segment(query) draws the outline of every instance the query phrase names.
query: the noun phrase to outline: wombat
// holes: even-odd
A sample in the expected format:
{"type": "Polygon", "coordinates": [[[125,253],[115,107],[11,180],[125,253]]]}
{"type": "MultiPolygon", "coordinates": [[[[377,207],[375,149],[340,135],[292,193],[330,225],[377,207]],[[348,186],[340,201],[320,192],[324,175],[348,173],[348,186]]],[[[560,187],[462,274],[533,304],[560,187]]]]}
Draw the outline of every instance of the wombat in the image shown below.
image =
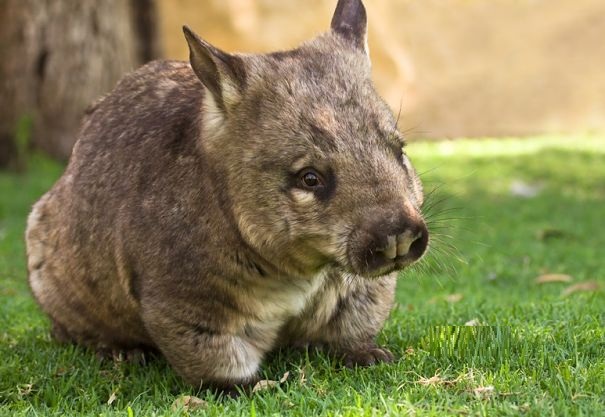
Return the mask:
{"type": "Polygon", "coordinates": [[[372,86],[366,34],[366,12],[361,0],[339,0],[328,32],[289,51],[255,55],[225,53],[183,27],[190,50],[190,62],[155,61],[122,78],[114,90],[89,108],[65,173],[35,205],[28,219],[26,238],[30,289],[51,321],[55,338],[99,349],[133,350],[150,348],[159,351],[189,384],[228,387],[255,382],[262,359],[275,348],[305,344],[321,344],[351,367],[391,361],[394,355],[374,342],[393,305],[397,272],[422,257],[430,239],[421,212],[423,197],[420,181],[403,149],[404,142],[391,111],[372,86]]]}

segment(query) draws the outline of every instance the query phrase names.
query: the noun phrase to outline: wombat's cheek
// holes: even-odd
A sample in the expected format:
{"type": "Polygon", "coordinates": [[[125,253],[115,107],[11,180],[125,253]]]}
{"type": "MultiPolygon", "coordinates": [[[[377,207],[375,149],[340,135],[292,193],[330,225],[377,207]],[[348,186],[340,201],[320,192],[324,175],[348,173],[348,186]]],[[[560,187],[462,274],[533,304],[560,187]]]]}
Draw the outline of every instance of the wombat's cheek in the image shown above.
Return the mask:
{"type": "Polygon", "coordinates": [[[283,244],[282,238],[286,237],[290,228],[289,219],[285,216],[280,216],[281,208],[271,197],[259,195],[257,202],[251,199],[247,200],[239,201],[234,206],[234,215],[239,230],[246,243],[258,250],[264,248],[269,248],[283,244]]]}

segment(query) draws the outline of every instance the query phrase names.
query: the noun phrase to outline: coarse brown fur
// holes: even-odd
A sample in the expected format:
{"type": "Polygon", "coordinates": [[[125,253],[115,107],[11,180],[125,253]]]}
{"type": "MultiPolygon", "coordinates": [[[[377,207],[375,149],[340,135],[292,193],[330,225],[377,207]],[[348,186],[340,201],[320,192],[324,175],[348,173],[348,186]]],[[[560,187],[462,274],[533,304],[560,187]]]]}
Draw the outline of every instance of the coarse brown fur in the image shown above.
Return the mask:
{"type": "Polygon", "coordinates": [[[30,286],[37,300],[52,321],[56,338],[102,349],[157,348],[188,383],[224,386],[254,382],[263,357],[276,347],[302,343],[323,343],[352,366],[392,360],[391,353],[373,342],[392,308],[397,271],[418,259],[426,249],[429,237],[421,215],[422,187],[406,155],[392,113],[372,87],[366,41],[366,15],[360,0],[339,0],[330,31],[291,51],[260,55],[226,54],[184,29],[191,51],[191,62],[155,61],[124,77],[113,91],[89,108],[65,175],[32,208],[26,234],[30,286]]]}

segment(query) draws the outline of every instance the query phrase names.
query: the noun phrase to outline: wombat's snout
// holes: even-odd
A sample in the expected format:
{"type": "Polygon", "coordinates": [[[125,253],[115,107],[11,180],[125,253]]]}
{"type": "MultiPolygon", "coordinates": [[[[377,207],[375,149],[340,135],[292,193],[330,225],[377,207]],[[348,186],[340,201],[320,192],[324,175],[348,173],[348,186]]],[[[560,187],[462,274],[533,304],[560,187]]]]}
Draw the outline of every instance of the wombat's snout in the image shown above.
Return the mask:
{"type": "Polygon", "coordinates": [[[423,220],[419,218],[411,219],[406,216],[398,216],[395,221],[389,221],[382,219],[370,221],[362,228],[363,232],[359,235],[359,239],[354,246],[358,248],[357,255],[353,254],[352,262],[360,271],[371,275],[385,271],[389,272],[396,269],[400,269],[420,259],[427,249],[429,238],[428,230],[423,220]]]}
{"type": "Polygon", "coordinates": [[[382,254],[386,260],[406,259],[404,260],[414,261],[420,258],[426,249],[428,241],[428,233],[422,229],[425,227],[416,227],[414,232],[411,228],[408,228],[403,232],[396,235],[387,235],[387,245],[383,248],[379,248],[375,251],[379,257],[382,254]]]}

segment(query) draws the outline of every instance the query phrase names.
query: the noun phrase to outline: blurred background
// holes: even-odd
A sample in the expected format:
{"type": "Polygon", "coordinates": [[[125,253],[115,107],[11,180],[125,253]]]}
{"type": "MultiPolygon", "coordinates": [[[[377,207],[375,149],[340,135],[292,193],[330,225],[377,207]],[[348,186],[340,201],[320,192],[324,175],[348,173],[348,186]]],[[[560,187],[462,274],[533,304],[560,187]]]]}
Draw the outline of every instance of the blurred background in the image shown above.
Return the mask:
{"type": "MultiPolygon", "coordinates": [[[[374,82],[396,113],[401,108],[400,128],[411,138],[446,139],[465,137],[525,136],[535,133],[605,132],[605,1],[595,0],[366,0],[374,82]]],[[[180,27],[186,23],[207,40],[226,51],[263,52],[291,48],[328,28],[336,0],[1,0],[0,7],[0,166],[19,167],[20,156],[33,146],[63,161],[69,156],[79,122],[86,106],[111,89],[123,74],[155,58],[187,59],[187,49],[180,27]]]]}

